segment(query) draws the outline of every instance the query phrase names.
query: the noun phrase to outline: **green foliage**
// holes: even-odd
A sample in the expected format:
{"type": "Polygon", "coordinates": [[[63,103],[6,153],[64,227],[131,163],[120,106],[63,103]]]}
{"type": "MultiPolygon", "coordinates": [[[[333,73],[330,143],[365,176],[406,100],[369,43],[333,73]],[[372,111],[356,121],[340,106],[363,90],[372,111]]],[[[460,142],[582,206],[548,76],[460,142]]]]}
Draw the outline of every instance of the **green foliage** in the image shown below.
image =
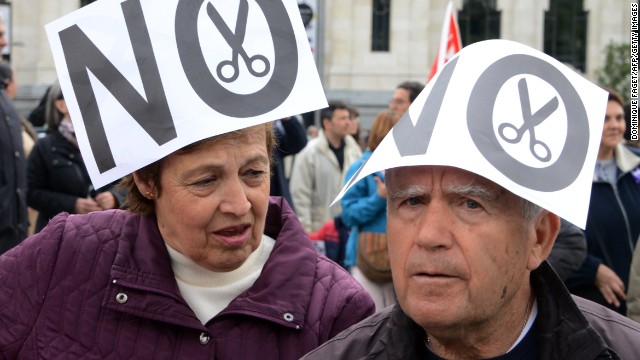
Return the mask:
{"type": "Polygon", "coordinates": [[[625,103],[629,102],[630,94],[630,75],[631,71],[630,48],[630,43],[617,43],[610,42],[603,51],[605,58],[604,66],[596,71],[597,80],[600,85],[609,87],[617,91],[623,96],[625,103]]]}

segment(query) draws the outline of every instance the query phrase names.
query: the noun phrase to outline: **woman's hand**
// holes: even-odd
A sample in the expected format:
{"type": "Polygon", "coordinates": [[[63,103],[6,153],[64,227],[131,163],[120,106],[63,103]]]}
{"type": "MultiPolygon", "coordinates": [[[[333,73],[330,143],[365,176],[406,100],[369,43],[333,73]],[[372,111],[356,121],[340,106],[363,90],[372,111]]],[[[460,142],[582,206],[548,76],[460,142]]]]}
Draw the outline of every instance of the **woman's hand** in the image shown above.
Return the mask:
{"type": "Polygon", "coordinates": [[[98,193],[95,198],[95,200],[100,208],[104,210],[111,209],[117,207],[117,202],[114,195],[110,192],[101,192],[103,193],[98,193]]]}
{"type": "Polygon", "coordinates": [[[386,186],[383,181],[379,176],[375,175],[373,175],[373,178],[377,185],[377,192],[381,197],[386,199],[387,195],[387,191],[386,186]]]}
{"type": "Polygon", "coordinates": [[[80,214],[84,214],[95,211],[99,211],[102,210],[102,209],[94,199],[88,198],[79,198],[76,200],[75,209],[75,213],[80,214]]]}
{"type": "Polygon", "coordinates": [[[622,281],[612,269],[603,264],[600,264],[597,270],[595,284],[605,299],[609,304],[613,304],[616,308],[620,306],[620,301],[617,299],[626,299],[624,285],[622,281]]]}

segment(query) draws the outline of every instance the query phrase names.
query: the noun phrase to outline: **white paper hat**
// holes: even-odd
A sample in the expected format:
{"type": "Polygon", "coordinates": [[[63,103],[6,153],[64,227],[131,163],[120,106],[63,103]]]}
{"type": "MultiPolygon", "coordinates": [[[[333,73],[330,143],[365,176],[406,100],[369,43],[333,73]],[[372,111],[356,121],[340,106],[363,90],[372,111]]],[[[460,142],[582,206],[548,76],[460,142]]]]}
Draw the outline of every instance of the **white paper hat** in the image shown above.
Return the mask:
{"type": "Polygon", "coordinates": [[[608,93],[544,53],[515,42],[503,40],[489,40],[464,47],[428,84],[366,162],[338,195],[339,200],[353,183],[374,172],[395,167],[422,165],[443,165],[461,168],[489,179],[515,194],[536,204],[583,228],[586,223],[593,171],[600,141],[608,93]]]}
{"type": "Polygon", "coordinates": [[[100,187],[155,161],[187,145],[208,137],[325,107],[327,103],[318,75],[296,1],[200,0],[133,0],[123,1],[101,0],[47,24],[46,29],[64,96],[71,115],[83,158],[95,187],[100,187]]]}

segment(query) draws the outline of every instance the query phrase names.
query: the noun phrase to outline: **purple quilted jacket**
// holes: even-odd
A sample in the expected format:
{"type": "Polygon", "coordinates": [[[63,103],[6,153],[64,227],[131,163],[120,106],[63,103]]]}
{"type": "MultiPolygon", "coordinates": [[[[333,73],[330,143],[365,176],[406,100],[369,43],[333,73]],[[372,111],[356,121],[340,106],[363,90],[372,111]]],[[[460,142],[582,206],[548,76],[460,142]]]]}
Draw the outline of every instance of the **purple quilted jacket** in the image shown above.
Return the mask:
{"type": "Polygon", "coordinates": [[[289,206],[279,198],[271,198],[265,233],[277,241],[260,277],[251,288],[239,296],[224,310],[203,326],[179,293],[166,248],[160,236],[154,219],[119,210],[98,212],[87,215],[60,214],[41,232],[0,257],[0,358],[19,359],[248,359],[297,359],[343,330],[373,313],[374,305],[368,294],[342,268],[317,254],[289,206]]]}

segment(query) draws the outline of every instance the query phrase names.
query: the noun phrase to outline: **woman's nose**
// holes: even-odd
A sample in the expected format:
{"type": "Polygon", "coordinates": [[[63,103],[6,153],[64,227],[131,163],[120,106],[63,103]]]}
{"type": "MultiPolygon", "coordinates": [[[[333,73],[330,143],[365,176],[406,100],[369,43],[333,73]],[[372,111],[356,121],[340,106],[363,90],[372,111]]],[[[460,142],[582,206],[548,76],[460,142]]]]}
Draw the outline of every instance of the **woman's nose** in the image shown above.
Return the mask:
{"type": "Polygon", "coordinates": [[[246,195],[246,190],[239,178],[228,179],[225,190],[222,194],[223,198],[220,205],[220,210],[225,213],[230,213],[239,216],[245,215],[251,207],[251,204],[246,195]]]}

